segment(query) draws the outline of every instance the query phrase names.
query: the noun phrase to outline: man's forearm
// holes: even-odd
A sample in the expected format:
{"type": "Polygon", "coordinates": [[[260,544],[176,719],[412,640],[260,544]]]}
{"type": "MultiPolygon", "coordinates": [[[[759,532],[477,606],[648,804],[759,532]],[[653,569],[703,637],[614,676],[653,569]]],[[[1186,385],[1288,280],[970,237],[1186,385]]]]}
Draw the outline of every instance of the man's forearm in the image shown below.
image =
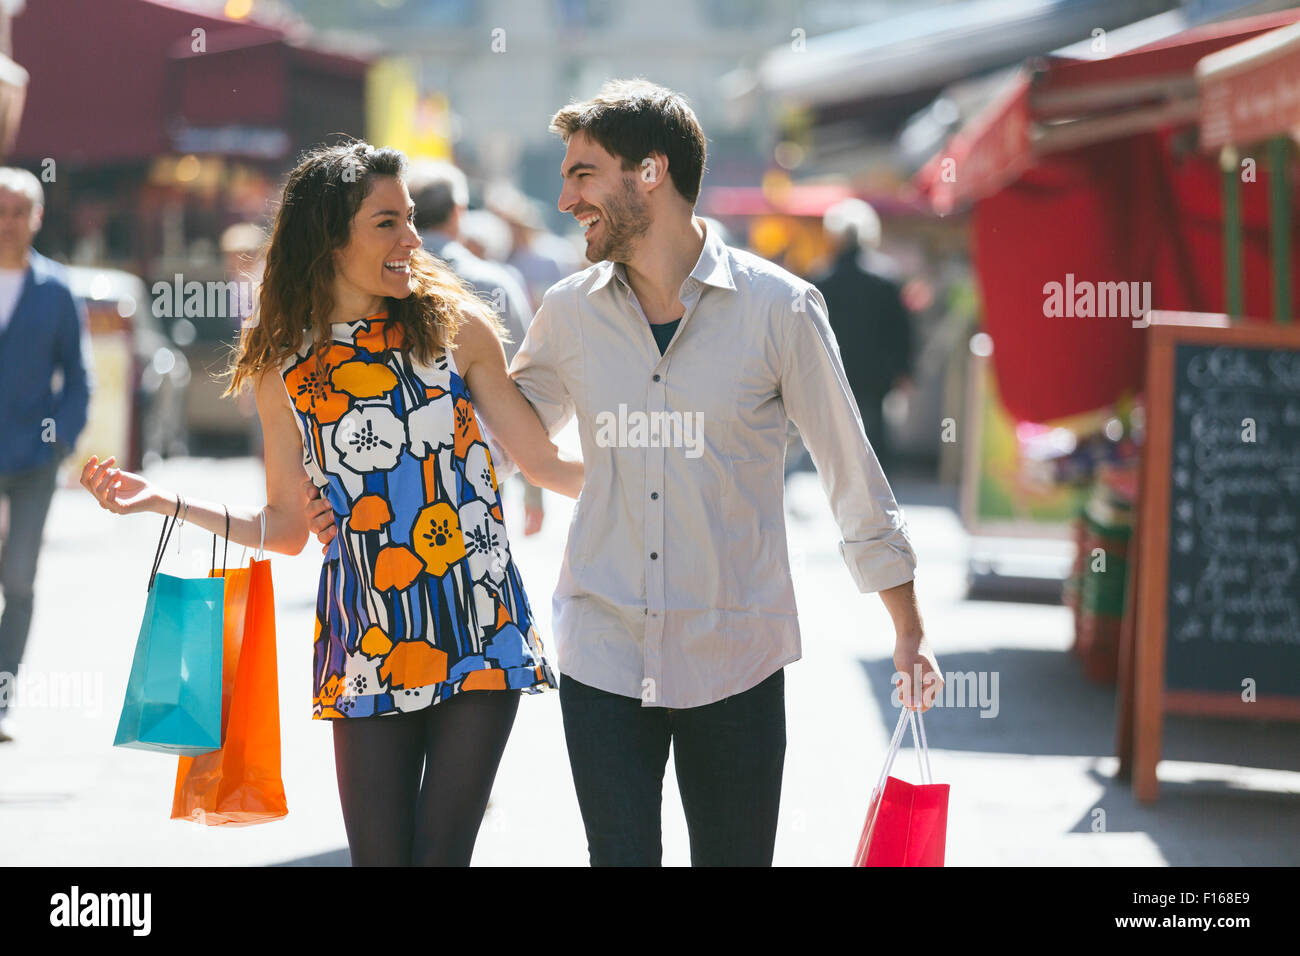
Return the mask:
{"type": "Polygon", "coordinates": [[[896,586],[878,591],[879,595],[893,621],[898,638],[920,643],[924,635],[923,627],[912,580],[896,586]]]}

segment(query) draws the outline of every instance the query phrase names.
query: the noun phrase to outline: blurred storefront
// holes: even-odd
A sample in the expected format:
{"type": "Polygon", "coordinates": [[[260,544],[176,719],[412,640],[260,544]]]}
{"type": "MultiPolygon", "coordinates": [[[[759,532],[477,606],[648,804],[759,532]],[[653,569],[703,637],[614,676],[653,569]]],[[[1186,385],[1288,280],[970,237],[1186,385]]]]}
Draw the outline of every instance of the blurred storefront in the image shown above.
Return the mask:
{"type": "MultiPolygon", "coordinates": [[[[140,277],[151,290],[158,283],[230,281],[220,248],[222,231],[238,223],[268,224],[283,176],[299,151],[339,134],[365,135],[367,57],[321,48],[299,23],[226,18],[160,0],[44,0],[27,6],[13,21],[14,56],[32,70],[27,101],[10,160],[41,175],[46,191],[45,223],[35,243],[42,252],[71,264],[116,269],[140,277]]],[[[165,309],[174,296],[151,296],[150,307],[162,306],[162,326],[185,351],[195,372],[187,401],[186,421],[196,438],[209,433],[214,451],[246,446],[251,403],[219,402],[220,384],[214,378],[239,330],[241,316],[228,310],[174,316],[165,309]]]]}
{"type": "MultiPolygon", "coordinates": [[[[1284,78],[1294,75],[1294,49],[1286,45],[1300,14],[1291,10],[1188,27],[1167,18],[1152,18],[1115,33],[1105,54],[1079,44],[1027,62],[919,172],[916,183],[940,216],[969,210],[973,256],[982,304],[982,335],[974,363],[990,367],[970,405],[987,409],[1011,440],[998,461],[970,441],[964,513],[975,547],[1002,558],[1012,550],[1003,541],[980,537],[990,515],[988,490],[999,470],[1016,483],[1018,501],[1057,501],[1050,513],[1017,515],[1018,534],[1072,536],[1079,557],[1065,583],[1065,598],[1076,611],[1076,644],[1087,675],[1104,682],[1116,679],[1127,573],[1105,575],[1081,559],[1099,549],[1127,563],[1144,435],[1153,425],[1144,402],[1151,311],[1230,313],[1244,325],[1291,318],[1289,291],[1300,279],[1298,207],[1287,183],[1295,153],[1284,140],[1250,176],[1261,187],[1239,191],[1237,155],[1206,150],[1226,143],[1225,117],[1288,100],[1294,87],[1261,82],[1207,117],[1197,80],[1198,62],[1215,62],[1217,52],[1271,43],[1284,78]]],[[[1242,138],[1257,138],[1257,131],[1244,123],[1242,138]]]]}
{"type": "Polygon", "coordinates": [[[12,33],[13,14],[23,7],[21,0],[0,0],[0,161],[8,162],[13,149],[21,119],[29,80],[29,72],[13,60],[12,33]]]}

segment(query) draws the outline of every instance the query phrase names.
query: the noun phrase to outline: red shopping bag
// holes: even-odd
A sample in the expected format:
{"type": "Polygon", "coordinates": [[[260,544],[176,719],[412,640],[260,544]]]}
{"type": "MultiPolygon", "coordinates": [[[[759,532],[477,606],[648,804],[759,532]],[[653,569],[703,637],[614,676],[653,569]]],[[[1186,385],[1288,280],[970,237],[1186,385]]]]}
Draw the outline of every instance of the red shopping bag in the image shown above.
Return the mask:
{"type": "Polygon", "coordinates": [[[247,568],[223,570],[225,578],[222,749],[195,757],[179,758],[171,817],[210,825],[247,825],[268,822],[284,817],[288,811],[281,775],[281,766],[274,602],[269,560],[261,560],[262,543],[247,568]]]}
{"type": "Polygon", "coordinates": [[[922,713],[903,707],[881,774],[873,793],[855,857],[854,866],[944,866],[949,784],[932,784],[922,713]],[[888,775],[902,740],[904,721],[909,719],[921,769],[922,785],[911,784],[888,775]],[[919,744],[917,738],[917,722],[921,722],[919,744]]]}

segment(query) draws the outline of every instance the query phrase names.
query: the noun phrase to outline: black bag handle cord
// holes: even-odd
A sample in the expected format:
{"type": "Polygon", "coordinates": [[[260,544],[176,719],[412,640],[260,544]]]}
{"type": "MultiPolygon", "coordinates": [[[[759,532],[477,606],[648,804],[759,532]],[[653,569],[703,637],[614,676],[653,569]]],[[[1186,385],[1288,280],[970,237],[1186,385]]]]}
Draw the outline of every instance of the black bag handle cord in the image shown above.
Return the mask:
{"type": "MultiPolygon", "coordinates": [[[[230,521],[228,509],[223,503],[223,509],[225,512],[225,543],[223,546],[223,556],[222,575],[224,578],[226,571],[226,562],[229,540],[228,540],[230,521]]],[[[215,571],[215,560],[217,535],[214,531],[213,546],[211,564],[211,570],[215,571]]]]}
{"type": "Polygon", "coordinates": [[[171,530],[175,525],[176,519],[179,513],[181,500],[178,494],[173,516],[163,516],[163,528],[160,532],[160,539],[148,584],[147,592],[152,590],[156,576],[166,544],[169,539],[171,530]]]}

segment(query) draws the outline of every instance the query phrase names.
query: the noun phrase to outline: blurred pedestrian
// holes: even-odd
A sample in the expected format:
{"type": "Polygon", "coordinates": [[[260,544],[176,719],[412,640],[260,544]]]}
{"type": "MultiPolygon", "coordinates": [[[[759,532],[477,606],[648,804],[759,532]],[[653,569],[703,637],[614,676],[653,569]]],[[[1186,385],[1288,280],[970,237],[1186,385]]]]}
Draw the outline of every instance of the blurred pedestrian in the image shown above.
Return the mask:
{"type": "MultiPolygon", "coordinates": [[[[255,324],[249,324],[232,363],[226,396],[252,383],[266,436],[267,504],[261,507],[189,499],[91,456],[80,480],[107,511],[173,515],[246,546],[298,555],[313,532],[326,537],[316,601],[312,717],[331,722],[338,787],[352,865],[468,865],[522,693],[556,687],[503,526],[486,428],[536,482],[575,498],[582,483],[582,463],[563,461],[507,373],[498,319],[440,260],[422,251],[404,175],[406,158],[396,150],[357,143],[316,148],[290,173],[274,226],[255,324]]],[[[546,840],[544,831],[525,825],[519,840],[546,840]]]]}
{"type": "Polygon", "coordinates": [[[0,558],[0,586],[6,603],[0,619],[0,742],[13,739],[5,724],[33,618],[35,578],[45,522],[56,485],[59,464],[72,451],[87,422],[89,401],[94,385],[87,309],[70,291],[63,268],[30,248],[34,234],[41,228],[45,194],[38,178],[19,168],[0,168],[0,416],[6,431],[0,447],[0,498],[8,500],[10,521],[0,558]],[[51,378],[57,371],[62,377],[61,391],[53,392],[51,378]]]}
{"type": "MultiPolygon", "coordinates": [[[[458,241],[461,221],[468,209],[469,193],[467,180],[463,172],[450,163],[427,161],[412,165],[407,181],[415,209],[415,226],[421,237],[425,250],[441,259],[492,308],[507,330],[510,341],[503,343],[508,361],[512,359],[524,337],[533,313],[524,289],[504,267],[478,257],[458,241]]],[[[525,536],[540,532],[544,519],[542,489],[520,477],[524,487],[525,513],[525,536]]]]}
{"type": "Polygon", "coordinates": [[[506,261],[523,276],[532,302],[534,312],[539,308],[545,292],[554,284],[572,274],[579,266],[578,256],[568,243],[546,230],[543,218],[533,201],[509,184],[498,184],[488,191],[486,202],[489,209],[503,219],[511,230],[511,251],[506,261]]]}
{"type": "Polygon", "coordinates": [[[878,264],[882,236],[879,217],[873,208],[861,199],[844,199],[827,209],[822,222],[832,244],[834,259],[828,271],[812,280],[826,300],[830,324],[837,341],[849,384],[859,408],[866,434],[883,469],[888,472],[894,462],[883,412],[884,397],[894,388],[910,388],[912,384],[913,349],[910,316],[902,300],[900,284],[878,264]]]}
{"type": "MultiPolygon", "coordinates": [[[[243,222],[229,226],[222,232],[219,243],[228,293],[230,328],[235,337],[242,326],[252,319],[257,290],[265,264],[266,232],[255,223],[243,222]]],[[[238,412],[244,419],[249,452],[264,461],[264,440],[252,393],[242,391],[237,397],[238,412]]]]}

